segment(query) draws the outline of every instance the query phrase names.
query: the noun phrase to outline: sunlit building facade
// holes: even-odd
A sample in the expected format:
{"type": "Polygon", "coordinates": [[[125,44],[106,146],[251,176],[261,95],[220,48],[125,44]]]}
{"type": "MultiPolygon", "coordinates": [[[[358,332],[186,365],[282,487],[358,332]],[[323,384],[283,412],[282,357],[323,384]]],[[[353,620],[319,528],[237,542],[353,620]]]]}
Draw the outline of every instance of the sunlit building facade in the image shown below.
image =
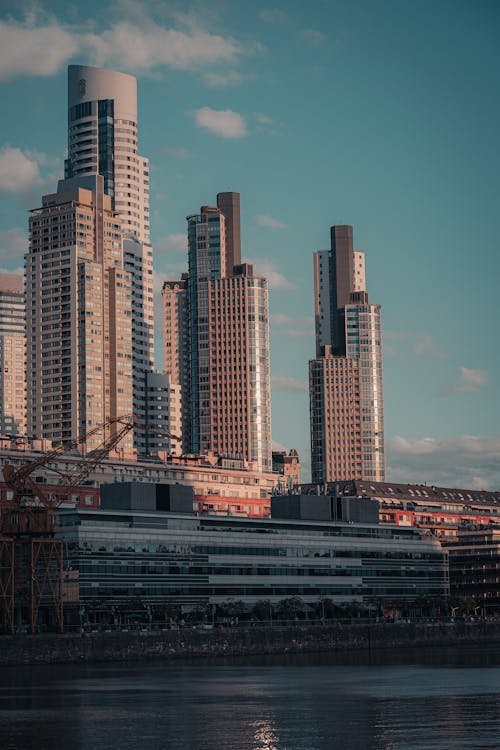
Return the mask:
{"type": "MultiPolygon", "coordinates": [[[[131,301],[133,286],[131,274],[124,269],[121,224],[111,207],[111,200],[103,191],[103,178],[99,175],[86,175],[58,182],[58,193],[42,197],[42,207],[32,211],[30,221],[30,247],[26,259],[26,300],[28,433],[35,439],[46,439],[59,443],[87,433],[108,418],[129,414],[133,411],[133,378],[131,301]]],[[[119,447],[131,455],[131,436],[127,436],[119,447]]],[[[102,435],[95,435],[96,445],[102,441],[102,435]]],[[[91,441],[86,448],[94,447],[91,441]]]]}
{"type": "MultiPolygon", "coordinates": [[[[139,424],[145,424],[145,374],[152,371],[154,365],[153,314],[153,253],[150,242],[149,197],[149,160],[138,153],[137,83],[134,77],[120,72],[105,70],[91,66],[69,65],[68,70],[68,156],[65,163],[65,177],[70,178],[82,175],[101,174],[104,181],[104,193],[111,199],[111,207],[120,219],[124,241],[124,267],[132,276],[133,292],[130,302],[132,310],[134,408],[139,424]]],[[[135,444],[140,453],[146,450],[145,435],[139,427],[135,432],[135,444]]]]}
{"type": "Polygon", "coordinates": [[[314,253],[316,349],[316,357],[309,364],[312,481],[318,483],[338,480],[359,479],[385,481],[385,466],[381,312],[381,305],[370,303],[366,289],[364,253],[353,250],[351,226],[333,226],[331,230],[331,250],[314,253]]]}
{"type": "Polygon", "coordinates": [[[187,274],[182,274],[181,279],[164,281],[162,289],[163,335],[163,367],[164,373],[168,374],[171,383],[179,387],[180,395],[180,406],[182,417],[182,433],[176,433],[182,437],[182,447],[185,452],[189,452],[191,441],[190,416],[191,411],[190,394],[190,376],[188,334],[189,321],[188,310],[187,274]]]}
{"type": "Polygon", "coordinates": [[[182,386],[183,444],[186,452],[196,454],[213,452],[249,462],[259,471],[271,471],[271,438],[268,295],[267,280],[255,276],[251,264],[241,263],[240,219],[240,198],[238,193],[219,193],[216,206],[202,206],[199,213],[188,216],[188,274],[180,280],[165,282],[163,289],[164,333],[164,366],[182,386]]]}
{"type": "Polygon", "coordinates": [[[26,401],[25,378],[26,354],[25,319],[25,308],[23,284],[23,276],[16,274],[5,273],[0,275],[0,434],[5,435],[26,435],[26,401]]]}

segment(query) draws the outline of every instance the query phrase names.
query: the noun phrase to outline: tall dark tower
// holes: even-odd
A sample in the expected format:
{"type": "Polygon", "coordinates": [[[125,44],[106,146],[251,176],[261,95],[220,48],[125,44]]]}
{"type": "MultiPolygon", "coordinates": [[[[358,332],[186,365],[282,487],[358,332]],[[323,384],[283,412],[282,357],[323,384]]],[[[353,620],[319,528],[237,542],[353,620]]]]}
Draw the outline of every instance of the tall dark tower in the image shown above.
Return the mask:
{"type": "Polygon", "coordinates": [[[239,266],[241,263],[241,245],[240,222],[240,193],[232,192],[226,192],[217,194],[217,206],[225,219],[226,237],[226,266],[228,275],[232,275],[234,266],[239,266]]]}

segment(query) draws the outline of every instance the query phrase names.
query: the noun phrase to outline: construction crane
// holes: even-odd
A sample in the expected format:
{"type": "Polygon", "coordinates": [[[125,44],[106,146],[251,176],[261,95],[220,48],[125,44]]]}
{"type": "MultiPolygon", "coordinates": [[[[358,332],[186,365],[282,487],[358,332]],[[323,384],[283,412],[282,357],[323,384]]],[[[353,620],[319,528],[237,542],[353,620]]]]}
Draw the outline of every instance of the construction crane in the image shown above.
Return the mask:
{"type": "MultiPolygon", "coordinates": [[[[65,500],[73,488],[79,485],[94,469],[136,425],[134,414],[115,418],[109,418],[79,438],[64,443],[19,467],[15,467],[6,461],[3,466],[3,478],[12,495],[9,503],[17,509],[21,506],[28,508],[42,507],[46,512],[56,508],[65,500]],[[49,493],[41,483],[34,480],[32,476],[36,469],[42,468],[46,469],[54,460],[81,446],[85,446],[89,439],[100,432],[104,433],[102,441],[94,450],[73,463],[73,470],[64,473],[56,467],[50,467],[50,471],[58,475],[58,491],[49,493]]],[[[4,529],[4,524],[0,522],[0,528],[4,529]]]]}
{"type": "Polygon", "coordinates": [[[19,467],[5,461],[3,467],[3,477],[8,489],[5,498],[0,501],[0,602],[2,606],[4,630],[14,634],[16,626],[15,617],[21,618],[23,609],[29,608],[30,632],[36,632],[40,607],[44,605],[52,606],[60,632],[64,630],[62,593],[63,571],[63,557],[62,542],[55,538],[55,510],[136,425],[134,414],[120,417],[107,419],[101,424],[77,439],[66,442],[19,467]],[[50,464],[72,450],[85,446],[88,440],[101,432],[104,437],[96,448],[74,462],[72,471],[64,472],[50,464]],[[33,479],[33,473],[38,469],[48,470],[58,475],[56,489],[50,490],[38,479],[33,479]]]}

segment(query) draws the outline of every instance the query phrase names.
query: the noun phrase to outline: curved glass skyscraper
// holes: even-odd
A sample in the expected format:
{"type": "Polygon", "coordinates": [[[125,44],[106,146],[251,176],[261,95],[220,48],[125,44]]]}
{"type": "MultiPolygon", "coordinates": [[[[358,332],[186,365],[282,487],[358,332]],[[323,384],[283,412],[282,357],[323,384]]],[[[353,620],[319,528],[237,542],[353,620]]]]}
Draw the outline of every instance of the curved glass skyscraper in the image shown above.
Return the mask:
{"type": "MultiPolygon", "coordinates": [[[[146,394],[145,377],[153,368],[154,359],[153,338],[153,292],[152,249],[150,245],[149,204],[149,160],[138,153],[137,81],[133,76],[89,66],[69,65],[68,70],[68,157],[65,163],[65,178],[91,174],[101,174],[104,180],[104,193],[111,198],[111,206],[120,219],[124,239],[123,248],[124,268],[133,275],[132,316],[134,388],[134,410],[142,423],[146,422],[145,410],[146,394]]],[[[135,435],[136,447],[141,453],[145,449],[145,436],[138,430],[135,435]]]]}

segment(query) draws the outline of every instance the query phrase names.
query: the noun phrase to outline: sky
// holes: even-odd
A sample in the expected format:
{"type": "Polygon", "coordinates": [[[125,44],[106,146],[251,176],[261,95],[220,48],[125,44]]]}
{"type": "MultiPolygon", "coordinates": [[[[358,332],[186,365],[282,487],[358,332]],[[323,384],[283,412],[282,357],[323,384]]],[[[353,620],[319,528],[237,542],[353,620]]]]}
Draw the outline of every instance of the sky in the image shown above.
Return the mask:
{"type": "MultiPolygon", "coordinates": [[[[54,192],[62,172],[67,140],[66,68],[69,63],[95,65],[134,74],[138,81],[140,154],[151,159],[151,220],[157,300],[163,279],[177,277],[187,266],[185,216],[215,202],[217,191],[241,192],[242,256],[269,280],[273,441],[277,448],[297,448],[308,480],[309,448],[308,360],[315,355],[312,252],[328,248],[330,225],[352,224],[356,249],[365,251],[369,301],[382,304],[387,480],[479,489],[500,489],[499,231],[500,134],[500,4],[495,0],[299,0],[241,3],[229,0],[113,2],[31,2],[2,0],[0,7],[0,84],[4,115],[0,121],[0,270],[21,270],[27,246],[28,209],[40,206],[42,194],[54,192]]],[[[156,330],[157,367],[161,369],[161,329],[156,330]]]]}

